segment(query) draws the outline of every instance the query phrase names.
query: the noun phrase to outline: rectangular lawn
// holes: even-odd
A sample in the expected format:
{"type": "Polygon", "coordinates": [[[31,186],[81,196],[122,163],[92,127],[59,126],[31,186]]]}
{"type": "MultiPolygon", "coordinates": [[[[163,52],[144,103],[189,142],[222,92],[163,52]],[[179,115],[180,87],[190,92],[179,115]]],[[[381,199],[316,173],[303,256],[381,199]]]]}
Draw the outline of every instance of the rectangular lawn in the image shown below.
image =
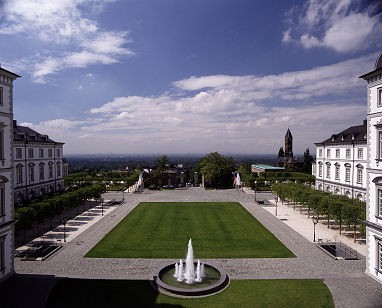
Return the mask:
{"type": "Polygon", "coordinates": [[[128,215],[92,249],[88,252],[87,257],[114,258],[186,258],[188,239],[192,239],[195,258],[277,258],[294,257],[293,253],[289,250],[271,233],[238,203],[229,202],[145,202],[140,204],[128,215]]]}

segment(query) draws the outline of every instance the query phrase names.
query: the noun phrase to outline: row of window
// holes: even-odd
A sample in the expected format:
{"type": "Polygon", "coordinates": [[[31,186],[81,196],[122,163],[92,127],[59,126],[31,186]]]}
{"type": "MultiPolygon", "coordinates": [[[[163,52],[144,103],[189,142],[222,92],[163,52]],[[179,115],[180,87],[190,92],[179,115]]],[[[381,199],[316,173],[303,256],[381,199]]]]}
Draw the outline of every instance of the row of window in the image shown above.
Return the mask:
{"type": "MultiPolygon", "coordinates": [[[[340,187],[338,187],[334,185],[327,185],[325,189],[325,191],[330,192],[334,194],[339,195],[341,194],[341,190],[343,190],[342,193],[342,195],[344,195],[350,198],[353,198],[351,191],[348,188],[344,189],[340,187]]],[[[365,197],[363,193],[357,192],[356,191],[355,198],[356,198],[362,201],[365,201],[365,197]]],[[[317,190],[324,190],[324,186],[320,183],[319,183],[317,188],[319,189],[317,190]]]]}
{"type": "MultiPolygon", "coordinates": [[[[17,184],[22,184],[23,182],[23,165],[19,165],[17,166],[16,167],[16,176],[17,184]]],[[[29,183],[34,182],[35,180],[35,165],[31,163],[28,167],[28,177],[29,183]]],[[[40,162],[39,167],[39,181],[44,180],[45,174],[45,164],[40,162]]],[[[53,163],[48,164],[48,175],[49,179],[53,179],[53,163]]],[[[56,175],[57,177],[61,177],[61,164],[58,162],[56,166],[56,175]]]]}
{"type": "MultiPolygon", "coordinates": [[[[357,159],[363,159],[363,148],[357,148],[357,159]]],[[[346,148],[345,151],[345,155],[346,159],[351,159],[351,150],[350,148],[346,148]]],[[[335,149],[335,158],[340,158],[340,149],[335,149]]],[[[331,149],[327,149],[326,152],[326,156],[327,158],[331,158],[331,149]]],[[[323,157],[323,149],[319,149],[318,157],[321,158],[323,157]]]]}
{"type": "MultiPolygon", "coordinates": [[[[22,159],[22,148],[16,148],[16,159],[22,159]]],[[[34,158],[34,148],[28,148],[28,158],[34,158]]],[[[38,158],[44,158],[44,150],[43,148],[39,148],[38,151],[38,158]]],[[[48,158],[53,158],[53,149],[49,148],[48,151],[48,158]]],[[[61,152],[60,149],[56,149],[56,157],[60,157],[61,156],[61,152]]]]}
{"type": "MultiPolygon", "coordinates": [[[[361,165],[357,165],[357,184],[363,184],[363,166],[361,165]]],[[[350,164],[345,164],[345,182],[350,182],[351,180],[351,168],[350,164]]],[[[340,180],[340,164],[337,163],[333,166],[335,166],[335,172],[334,179],[336,180],[340,180]]],[[[326,177],[327,179],[331,179],[331,164],[327,162],[326,167],[326,177]]],[[[319,177],[323,177],[323,167],[322,162],[319,162],[319,177]]]]}

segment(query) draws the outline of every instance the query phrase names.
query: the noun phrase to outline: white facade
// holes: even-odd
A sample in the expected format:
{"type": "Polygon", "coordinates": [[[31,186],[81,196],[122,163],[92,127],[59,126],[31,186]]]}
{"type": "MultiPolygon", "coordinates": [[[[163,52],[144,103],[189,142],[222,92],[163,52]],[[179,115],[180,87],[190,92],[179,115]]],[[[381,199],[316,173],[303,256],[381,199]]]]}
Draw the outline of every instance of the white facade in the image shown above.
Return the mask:
{"type": "Polygon", "coordinates": [[[367,81],[367,99],[368,103],[367,108],[368,133],[367,137],[368,151],[367,178],[367,191],[366,232],[367,249],[366,264],[366,273],[378,281],[382,283],[382,53],[376,62],[375,70],[360,77],[367,81]]]}
{"type": "Polygon", "coordinates": [[[356,198],[363,201],[366,201],[366,181],[367,151],[367,129],[365,120],[364,125],[354,126],[349,128],[337,134],[332,135],[330,138],[320,143],[316,143],[316,161],[312,174],[316,177],[315,186],[316,189],[325,191],[340,195],[345,195],[351,198],[356,198]]]}
{"type": "Polygon", "coordinates": [[[19,76],[0,67],[0,282],[13,273],[14,271],[13,261],[14,257],[14,211],[13,202],[13,164],[12,160],[13,128],[13,81],[19,76]]]}
{"type": "Polygon", "coordinates": [[[63,176],[64,174],[63,165],[63,143],[51,140],[47,135],[43,135],[27,127],[17,125],[15,120],[13,124],[14,130],[14,149],[13,153],[14,165],[14,197],[16,203],[39,196],[63,190],[64,186],[63,176]]]}

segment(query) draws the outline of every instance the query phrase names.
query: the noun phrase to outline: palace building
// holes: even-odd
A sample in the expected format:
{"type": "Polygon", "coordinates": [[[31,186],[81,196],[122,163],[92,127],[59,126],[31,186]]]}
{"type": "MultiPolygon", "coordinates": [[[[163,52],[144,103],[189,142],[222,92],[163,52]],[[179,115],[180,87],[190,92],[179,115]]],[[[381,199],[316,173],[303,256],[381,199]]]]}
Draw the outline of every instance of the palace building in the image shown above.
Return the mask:
{"type": "Polygon", "coordinates": [[[14,225],[15,223],[14,216],[13,179],[13,160],[12,158],[13,152],[13,82],[21,76],[4,69],[0,67],[0,282],[14,273],[14,225]]]}
{"type": "Polygon", "coordinates": [[[64,143],[54,141],[46,135],[41,134],[30,128],[18,125],[16,121],[13,121],[14,145],[13,144],[14,152],[14,194],[15,202],[18,203],[26,199],[31,199],[35,197],[64,190],[64,182],[63,178],[64,172],[63,149],[64,143]]]}
{"type": "Polygon", "coordinates": [[[366,189],[367,193],[366,200],[367,205],[366,214],[366,243],[367,247],[366,258],[366,273],[378,281],[382,283],[382,52],[375,63],[374,70],[359,77],[367,81],[367,148],[366,189]]]}
{"type": "Polygon", "coordinates": [[[319,143],[315,143],[316,147],[316,162],[312,172],[316,179],[315,184],[316,189],[330,192],[334,194],[345,195],[351,198],[356,198],[365,201],[366,197],[366,175],[367,153],[367,129],[366,119],[362,125],[354,126],[350,127],[339,133],[333,135],[329,138],[319,143]]]}

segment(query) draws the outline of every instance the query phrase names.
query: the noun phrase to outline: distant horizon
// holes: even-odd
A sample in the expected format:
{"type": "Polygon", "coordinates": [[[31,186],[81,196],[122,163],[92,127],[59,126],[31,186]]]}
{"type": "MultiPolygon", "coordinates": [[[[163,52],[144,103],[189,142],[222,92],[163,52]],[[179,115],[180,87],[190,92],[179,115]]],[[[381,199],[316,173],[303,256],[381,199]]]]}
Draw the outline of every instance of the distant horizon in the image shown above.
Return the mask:
{"type": "MultiPolygon", "coordinates": [[[[91,157],[125,157],[138,156],[145,157],[160,156],[165,155],[169,157],[174,156],[196,157],[203,156],[207,156],[208,154],[217,152],[218,153],[224,156],[246,156],[269,157],[278,157],[278,154],[259,154],[237,153],[228,153],[220,152],[214,151],[216,152],[203,153],[160,153],[162,152],[154,153],[71,153],[65,154],[64,152],[64,157],[82,157],[86,156],[91,157]]],[[[303,152],[302,154],[294,154],[295,157],[299,157],[303,156],[303,152]]],[[[315,153],[314,153],[310,153],[313,157],[315,153]]]]}

